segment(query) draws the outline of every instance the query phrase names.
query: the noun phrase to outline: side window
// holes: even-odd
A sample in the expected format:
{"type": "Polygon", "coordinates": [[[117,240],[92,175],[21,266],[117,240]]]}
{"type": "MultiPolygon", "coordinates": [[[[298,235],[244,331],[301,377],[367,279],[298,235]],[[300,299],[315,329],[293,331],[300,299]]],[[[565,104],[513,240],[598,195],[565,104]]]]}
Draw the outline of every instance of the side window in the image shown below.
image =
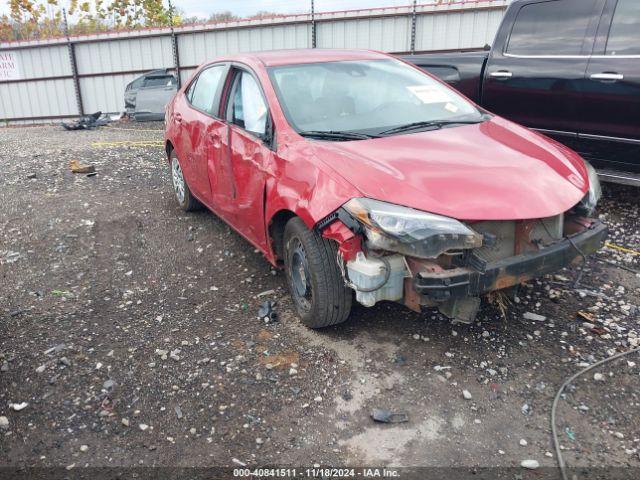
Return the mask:
{"type": "Polygon", "coordinates": [[[544,2],[529,4],[522,7],[517,14],[510,36],[506,52],[515,55],[578,55],[583,54],[583,45],[597,0],[552,0],[544,2]]]}
{"type": "Polygon", "coordinates": [[[215,96],[226,68],[222,65],[218,65],[206,69],[201,72],[193,84],[189,88],[187,92],[187,97],[192,105],[196,108],[212,115],[216,115],[217,112],[214,112],[214,102],[215,96]]]}
{"type": "Polygon", "coordinates": [[[606,55],[640,55],[640,1],[636,0],[618,0],[615,12],[613,17],[606,49],[606,55]]]}
{"type": "Polygon", "coordinates": [[[130,89],[132,90],[136,90],[142,87],[143,84],[145,80],[145,78],[144,76],[136,79],[130,83],[130,89]]]}
{"type": "Polygon", "coordinates": [[[143,87],[161,87],[170,86],[176,84],[174,75],[167,75],[165,76],[161,76],[147,77],[143,87]]]}
{"type": "Polygon", "coordinates": [[[231,105],[231,122],[254,134],[261,135],[266,133],[266,123],[268,111],[259,86],[252,75],[244,71],[240,71],[236,77],[236,82],[231,105]]]}

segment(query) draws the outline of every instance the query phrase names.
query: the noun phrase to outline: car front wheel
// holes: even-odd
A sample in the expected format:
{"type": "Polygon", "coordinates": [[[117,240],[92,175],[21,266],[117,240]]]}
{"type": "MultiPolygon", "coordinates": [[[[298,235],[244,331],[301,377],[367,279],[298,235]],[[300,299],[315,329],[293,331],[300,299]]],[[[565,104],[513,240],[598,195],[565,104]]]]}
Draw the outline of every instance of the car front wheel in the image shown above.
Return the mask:
{"type": "Polygon", "coordinates": [[[192,195],[184,176],[180,163],[174,150],[173,152],[172,150],[170,158],[172,184],[176,199],[181,208],[185,211],[193,211],[201,208],[200,202],[192,195]]]}
{"type": "Polygon", "coordinates": [[[284,235],[284,254],[286,277],[295,308],[304,325],[311,328],[322,328],[344,322],[349,316],[352,300],[352,292],[345,284],[337,264],[337,244],[333,241],[324,238],[316,232],[308,229],[300,218],[294,217],[286,225],[284,235]]]}

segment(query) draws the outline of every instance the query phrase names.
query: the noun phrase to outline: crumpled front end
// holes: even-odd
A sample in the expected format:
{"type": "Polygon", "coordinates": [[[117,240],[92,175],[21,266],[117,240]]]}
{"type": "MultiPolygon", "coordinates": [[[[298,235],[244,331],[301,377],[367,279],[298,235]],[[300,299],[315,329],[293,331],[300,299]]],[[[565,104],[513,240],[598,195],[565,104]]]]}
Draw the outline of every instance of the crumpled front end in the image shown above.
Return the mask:
{"type": "Polygon", "coordinates": [[[462,221],[365,198],[353,199],[316,225],[325,237],[335,240],[340,246],[337,260],[347,285],[356,291],[356,300],[367,307],[383,300],[397,301],[416,311],[426,307],[436,307],[451,319],[462,322],[471,322],[475,317],[483,294],[516,286],[521,283],[585,261],[587,256],[601,248],[608,230],[600,221],[589,217],[600,195],[598,179],[590,174],[591,188],[582,201],[569,210],[548,218],[518,220],[462,221]]]}

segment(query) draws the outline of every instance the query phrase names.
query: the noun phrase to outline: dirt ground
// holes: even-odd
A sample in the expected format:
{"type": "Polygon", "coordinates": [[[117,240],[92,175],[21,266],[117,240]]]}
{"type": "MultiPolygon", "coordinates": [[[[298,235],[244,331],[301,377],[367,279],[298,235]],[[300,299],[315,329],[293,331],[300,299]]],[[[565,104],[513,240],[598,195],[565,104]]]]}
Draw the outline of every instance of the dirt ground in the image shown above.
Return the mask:
{"type": "MultiPolygon", "coordinates": [[[[351,320],[334,328],[314,332],[302,326],[293,313],[282,272],[273,270],[259,253],[210,212],[183,214],[174,200],[161,144],[161,124],[121,124],[94,131],[67,132],[58,127],[0,128],[0,417],[0,466],[60,466],[69,469],[108,466],[402,466],[459,467],[473,472],[490,467],[515,467],[516,478],[539,478],[545,467],[556,467],[549,418],[553,397],[565,378],[596,361],[640,345],[640,256],[607,247],[590,259],[578,286],[573,285],[578,271],[567,270],[524,286],[503,317],[499,308],[485,304],[476,324],[454,326],[434,311],[418,315],[394,304],[382,303],[373,308],[355,307],[351,320]],[[373,422],[369,415],[374,407],[408,415],[408,422],[388,425],[373,422]],[[276,300],[279,321],[268,325],[257,319],[257,310],[264,300],[276,300]],[[96,176],[71,173],[68,164],[71,159],[96,166],[96,176]],[[520,470],[522,460],[538,460],[538,471],[520,470]],[[526,320],[526,312],[545,316],[542,320],[526,320]]],[[[640,471],[640,355],[633,354],[582,376],[569,388],[558,406],[558,429],[565,459],[570,466],[617,468],[637,479],[640,471]]],[[[636,189],[606,185],[599,214],[611,227],[610,243],[634,250],[640,249],[640,197],[636,189]]]]}

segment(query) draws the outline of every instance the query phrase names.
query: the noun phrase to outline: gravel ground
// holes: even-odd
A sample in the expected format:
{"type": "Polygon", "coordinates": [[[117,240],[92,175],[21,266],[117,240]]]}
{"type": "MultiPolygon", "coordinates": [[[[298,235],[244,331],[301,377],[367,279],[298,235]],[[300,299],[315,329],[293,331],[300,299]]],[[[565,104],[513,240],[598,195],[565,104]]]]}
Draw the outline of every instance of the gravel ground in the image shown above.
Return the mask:
{"type": "MultiPolygon", "coordinates": [[[[161,144],[161,124],[122,124],[94,131],[66,132],[55,126],[0,129],[0,203],[0,465],[18,467],[153,466],[288,465],[458,466],[473,471],[487,467],[520,467],[522,460],[537,460],[542,467],[557,465],[548,422],[553,396],[565,378],[596,361],[639,345],[640,256],[605,247],[585,267],[579,286],[573,286],[577,271],[569,270],[525,285],[505,313],[490,305],[484,306],[476,324],[454,326],[437,313],[414,314],[395,304],[382,303],[373,308],[355,307],[351,321],[324,331],[305,329],[293,315],[282,272],[277,272],[237,234],[211,213],[185,214],[175,206],[161,144]],[[369,414],[374,407],[406,414],[409,422],[390,425],[373,423],[369,414]],[[280,321],[266,325],[256,317],[260,303],[276,299],[280,321]],[[91,177],[69,172],[69,160],[94,165],[98,174],[91,177]]],[[[636,478],[640,464],[640,355],[634,354],[586,374],[569,387],[557,410],[560,439],[569,466],[618,468],[636,478]]],[[[640,250],[640,208],[637,189],[607,186],[599,214],[611,227],[610,243],[640,250]]],[[[538,478],[541,472],[517,471],[521,478],[538,478]]]]}

